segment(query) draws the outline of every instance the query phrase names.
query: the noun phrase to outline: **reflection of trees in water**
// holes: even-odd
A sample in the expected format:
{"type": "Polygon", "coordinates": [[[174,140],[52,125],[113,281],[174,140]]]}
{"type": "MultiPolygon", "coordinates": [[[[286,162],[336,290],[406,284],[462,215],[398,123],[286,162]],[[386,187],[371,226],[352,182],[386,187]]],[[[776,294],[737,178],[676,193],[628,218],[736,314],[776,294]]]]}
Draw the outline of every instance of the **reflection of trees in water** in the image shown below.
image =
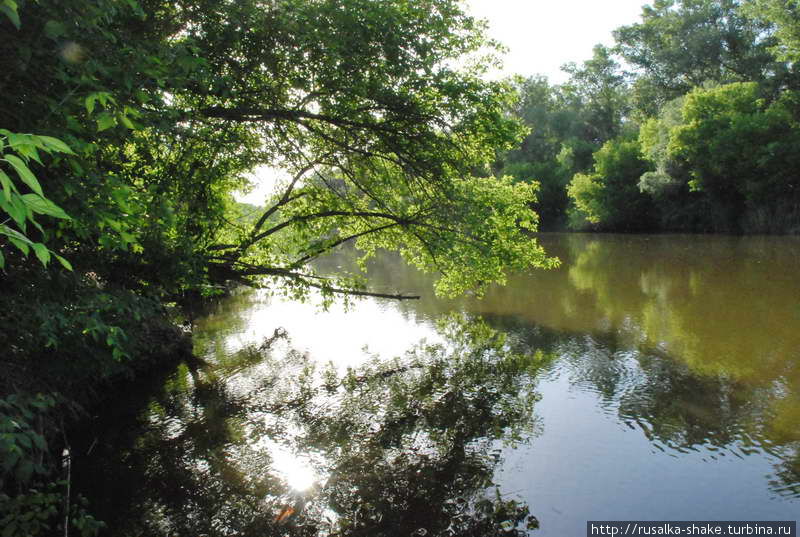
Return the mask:
{"type": "Polygon", "coordinates": [[[198,371],[179,370],[152,401],[139,430],[127,430],[129,447],[122,452],[103,453],[100,445],[91,461],[109,471],[106,483],[94,483],[96,490],[125,489],[116,501],[132,507],[120,514],[118,505],[107,503],[105,517],[115,535],[163,534],[178,535],[462,535],[466,536],[507,535],[516,527],[522,532],[529,522],[527,507],[514,500],[488,494],[500,455],[499,442],[526,441],[534,432],[532,381],[544,359],[541,354],[513,352],[503,336],[480,322],[452,317],[441,326],[446,345],[419,344],[402,357],[389,361],[374,360],[369,364],[341,375],[332,369],[318,372],[306,356],[274,341],[271,349],[245,349],[236,355],[249,367],[237,368],[230,357],[224,368],[235,373],[224,379],[211,367],[198,371]],[[265,447],[265,438],[310,459],[323,482],[303,494],[292,491],[283,477],[275,453],[265,447]]]}
{"type": "MultiPolygon", "coordinates": [[[[800,439],[800,291],[795,275],[800,239],[785,237],[661,236],[542,234],[539,242],[564,262],[563,268],[510,278],[509,286],[491,288],[484,300],[439,301],[428,298],[402,304],[409,312],[431,318],[452,309],[479,313],[496,327],[518,338],[528,338],[532,347],[547,349],[569,361],[574,380],[603,395],[604,405],[614,408],[625,423],[643,431],[659,449],[700,450],[712,458],[732,449],[738,456],[764,450],[785,461],[776,471],[776,492],[798,496],[800,439]]],[[[400,284],[416,293],[425,289],[425,278],[392,259],[378,259],[369,267],[372,281],[400,284]]]]}
{"type": "Polygon", "coordinates": [[[777,495],[788,497],[800,497],[800,445],[795,445],[789,449],[785,450],[783,462],[776,466],[775,476],[769,482],[770,487],[777,495]]]}
{"type": "Polygon", "coordinates": [[[692,238],[656,237],[611,237],[602,239],[570,238],[572,261],[569,268],[569,281],[575,288],[593,294],[598,315],[607,319],[610,327],[641,335],[637,342],[664,349],[671,355],[687,363],[696,373],[725,374],[747,381],[767,383],[781,377],[800,390],[800,367],[796,364],[800,347],[800,308],[797,301],[800,288],[795,277],[798,247],[795,240],[772,237],[718,237],[692,238]]]}
{"type": "Polygon", "coordinates": [[[626,314],[643,336],[641,353],[637,353],[643,381],[620,402],[620,415],[632,419],[636,416],[653,426],[651,433],[663,443],[681,450],[705,443],[717,447],[736,445],[735,452],[766,451],[782,458],[784,462],[777,468],[773,491],[800,497],[800,349],[800,307],[797,302],[798,288],[794,275],[797,259],[797,239],[769,237],[711,237],[687,241],[679,248],[670,236],[594,241],[572,245],[576,258],[569,277],[594,294],[599,305],[615,326],[623,326],[626,314]],[[626,296],[624,290],[638,288],[639,296],[626,296]],[[614,263],[625,256],[632,262],[614,263]],[[667,353],[677,362],[659,355],[667,353]],[[639,285],[624,285],[625,280],[639,285]]]}
{"type": "Polygon", "coordinates": [[[772,386],[753,385],[726,374],[708,375],[699,374],[686,364],[665,354],[646,349],[632,349],[617,332],[610,332],[591,335],[572,335],[548,330],[531,325],[519,317],[486,315],[483,319],[494,328],[507,333],[510,339],[531,348],[538,348],[559,358],[556,365],[561,373],[570,375],[570,383],[598,394],[603,407],[616,413],[621,422],[641,431],[656,448],[685,453],[689,451],[701,452],[711,459],[727,454],[739,457],[765,452],[780,459],[770,482],[770,487],[777,495],[800,497],[800,431],[778,421],[791,414],[793,406],[787,411],[776,410],[776,397],[781,402],[786,395],[772,386]]]}
{"type": "MultiPolygon", "coordinates": [[[[433,319],[442,312],[457,310],[494,315],[516,315],[545,328],[571,333],[621,332],[628,347],[640,345],[665,351],[690,365],[695,372],[713,375],[726,374],[746,381],[767,385],[780,378],[794,394],[800,390],[800,285],[795,277],[800,239],[789,237],[661,236],[559,234],[541,234],[540,243],[564,261],[561,269],[514,276],[506,287],[492,287],[482,301],[465,298],[448,302],[430,298],[429,279],[390,256],[380,257],[369,265],[370,281],[378,288],[398,287],[422,294],[424,299],[401,304],[408,311],[433,319]]],[[[328,261],[346,265],[346,252],[328,261]]],[[[800,403],[795,415],[800,418],[800,403]]]]}
{"type": "MultiPolygon", "coordinates": [[[[215,335],[230,332],[229,313],[209,320],[199,341],[205,356],[216,356],[214,367],[178,371],[152,401],[144,428],[105,431],[84,465],[93,465],[83,475],[112,475],[107,482],[96,481],[92,502],[116,534],[241,535],[407,535],[424,527],[427,534],[491,535],[502,522],[524,519],[525,507],[515,503],[502,504],[483,496],[497,462],[496,440],[530,436],[531,379],[538,366],[527,349],[545,349],[577,384],[599,393],[603,406],[618,413],[620,420],[640,430],[659,448],[708,454],[769,452],[780,459],[769,484],[776,494],[800,498],[800,340],[796,284],[780,280],[780,274],[794,275],[792,251],[776,248],[769,239],[699,239],[694,244],[667,237],[573,237],[560,238],[550,249],[565,261],[565,268],[511,280],[509,287],[490,291],[485,301],[436,301],[428,298],[399,305],[411,314],[435,319],[444,311],[461,309],[482,314],[493,327],[509,336],[503,346],[490,331],[451,322],[450,348],[420,346],[396,362],[376,362],[345,377],[331,374],[318,382],[307,359],[299,353],[248,349],[229,356],[215,335]],[[308,455],[327,482],[303,497],[293,492],[278,472],[281,463],[257,439],[285,439],[285,448],[308,455]],[[101,453],[113,434],[127,437],[113,444],[131,446],[120,453],[101,453]],[[295,510],[279,524],[276,515],[295,510]]],[[[417,274],[390,260],[374,271],[375,287],[392,279],[406,292],[421,289],[417,274]]],[[[246,310],[248,298],[244,296],[230,308],[246,310]]]]}

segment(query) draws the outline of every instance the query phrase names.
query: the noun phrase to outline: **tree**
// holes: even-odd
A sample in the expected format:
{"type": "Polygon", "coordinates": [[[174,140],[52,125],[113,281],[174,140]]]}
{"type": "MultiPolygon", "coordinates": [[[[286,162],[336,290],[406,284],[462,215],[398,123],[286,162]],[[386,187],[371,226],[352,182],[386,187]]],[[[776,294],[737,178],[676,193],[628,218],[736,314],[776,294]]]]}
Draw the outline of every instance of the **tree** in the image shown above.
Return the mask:
{"type": "Polygon", "coordinates": [[[606,141],[620,134],[625,127],[625,118],[629,110],[626,93],[627,83],[608,48],[598,44],[594,49],[593,57],[579,66],[571,62],[562,68],[571,75],[569,81],[562,85],[552,85],[542,76],[529,78],[518,85],[521,97],[514,110],[515,115],[532,130],[519,148],[511,151],[503,156],[503,171],[522,181],[536,181],[540,186],[537,203],[533,206],[542,219],[542,227],[550,229],[565,228],[568,203],[566,188],[572,176],[591,167],[593,153],[606,141]]]}
{"type": "Polygon", "coordinates": [[[298,292],[317,285],[327,291],[362,291],[355,280],[340,280],[336,286],[304,271],[308,262],[346,240],[355,240],[368,253],[379,247],[400,248],[410,263],[445,274],[438,291],[454,293],[502,279],[505,269],[549,264],[543,253],[519,232],[535,228],[536,217],[525,207],[533,198],[533,189],[498,178],[474,179],[471,171],[484,167],[497,149],[510,148],[523,132],[518,124],[504,115],[513,93],[508,85],[480,80],[486,61],[476,55],[485,43],[481,24],[462,13],[454,0],[419,3],[320,2],[250,0],[230,6],[217,1],[165,3],[158,0],[143,1],[139,10],[109,0],[107,7],[69,6],[24,5],[19,40],[7,45],[7,57],[21,57],[25,47],[36,51],[22,67],[11,69],[6,81],[21,90],[5,98],[32,114],[18,115],[5,105],[3,120],[25,129],[38,124],[58,125],[79,156],[69,162],[73,169],[52,168],[52,176],[69,174],[68,189],[53,194],[76,219],[72,248],[82,249],[92,236],[110,255],[97,251],[103,262],[127,264],[128,284],[149,285],[147,273],[153,265],[173,266],[174,278],[185,283],[234,279],[244,282],[259,274],[285,279],[298,292]],[[292,177],[249,229],[230,224],[225,212],[231,190],[241,183],[242,174],[262,163],[284,168],[292,177]],[[55,59],[34,47],[41,38],[68,43],[71,53],[55,59]],[[33,72],[53,72],[44,92],[31,90],[33,72]],[[475,56],[471,66],[459,71],[450,66],[453,59],[475,56]]]}
{"type": "Polygon", "coordinates": [[[566,64],[562,69],[571,76],[563,88],[566,99],[581,112],[585,132],[582,137],[590,142],[600,145],[620,134],[624,120],[629,113],[629,104],[627,96],[627,83],[618,63],[613,59],[611,50],[602,45],[596,45],[593,50],[593,57],[585,62],[579,67],[573,63],[566,64]]]}
{"type": "MultiPolygon", "coordinates": [[[[506,114],[515,96],[510,83],[482,81],[487,62],[482,24],[463,13],[457,0],[396,1],[214,0],[1,0],[0,111],[2,214],[0,292],[0,398],[9,392],[59,393],[57,400],[87,402],[98,384],[188,352],[167,307],[193,296],[215,293],[231,280],[261,286],[264,275],[279,280],[280,287],[301,298],[318,286],[327,300],[335,293],[370,294],[356,277],[329,278],[315,272],[310,262],[345,242],[356,242],[367,257],[380,247],[398,250],[414,265],[443,274],[436,291],[454,294],[504,280],[506,271],[554,264],[526,232],[536,229],[537,216],[530,209],[536,188],[501,177],[476,177],[497,155],[519,141],[525,129],[506,114]],[[248,183],[247,174],[260,165],[280,167],[289,177],[256,214],[246,213],[231,194],[248,183]],[[71,272],[46,262],[57,254],[75,269],[71,272]]],[[[52,474],[37,473],[28,488],[56,480],[57,458],[51,457],[52,474]]]]}
{"type": "Polygon", "coordinates": [[[684,123],[682,111],[685,97],[680,97],[665,104],[658,116],[647,120],[640,129],[639,138],[643,154],[655,169],[642,174],[638,183],[640,191],[651,196],[658,210],[659,228],[664,230],[681,231],[714,231],[713,210],[709,198],[706,194],[690,187],[691,171],[686,164],[669,151],[671,131],[684,123]]]}
{"type": "Polygon", "coordinates": [[[786,91],[780,99],[772,103],[762,98],[756,83],[735,83],[708,90],[695,90],[687,96],[682,109],[684,123],[670,130],[669,155],[678,160],[691,172],[689,187],[708,194],[717,214],[719,228],[728,230],[779,231],[794,228],[800,211],[796,173],[800,143],[800,126],[797,121],[798,93],[786,91]]]}
{"type": "Polygon", "coordinates": [[[515,95],[509,83],[482,81],[485,66],[483,24],[465,15],[455,0],[436,0],[411,5],[406,2],[266,0],[223,1],[103,0],[6,2],[0,25],[13,39],[0,40],[0,120],[3,148],[2,212],[9,214],[1,234],[0,343],[5,349],[0,391],[67,392],[80,399],[89,383],[148,366],[144,357],[186,351],[165,306],[216,292],[230,280],[262,286],[265,277],[277,280],[275,287],[302,298],[318,287],[327,301],[336,293],[370,294],[363,279],[348,274],[330,277],[316,273],[311,262],[344,242],[356,242],[366,258],[380,248],[398,250],[415,266],[443,274],[436,291],[452,295],[504,280],[506,271],[555,265],[527,232],[536,229],[537,216],[530,208],[536,188],[505,178],[473,176],[520,139],[525,129],[507,114],[515,95]],[[247,174],[262,164],[283,168],[289,177],[258,213],[244,212],[231,193],[247,185],[247,174]],[[30,260],[32,252],[43,262],[53,258],[72,264],[73,273],[30,260]]]}
{"type": "Polygon", "coordinates": [[[541,219],[541,229],[559,229],[564,227],[564,218],[567,205],[566,186],[573,172],[570,166],[564,164],[558,157],[564,145],[577,138],[583,132],[579,111],[567,106],[561,86],[550,84],[544,76],[537,76],[518,82],[519,99],[513,109],[513,114],[531,130],[519,146],[501,156],[501,173],[511,175],[518,181],[538,183],[537,199],[533,207],[541,219]]]}
{"type": "Polygon", "coordinates": [[[748,14],[762,20],[767,24],[774,25],[776,42],[774,48],[779,58],[795,63],[800,57],[800,6],[796,0],[753,0],[746,7],[748,14]]]}
{"type": "Polygon", "coordinates": [[[569,185],[568,192],[579,211],[583,213],[589,222],[605,230],[633,231],[641,229],[648,229],[652,224],[653,208],[649,196],[641,192],[638,187],[639,179],[649,168],[649,164],[643,157],[638,140],[634,139],[617,138],[605,143],[594,155],[595,164],[592,173],[575,175],[569,185]]]}
{"type": "Polygon", "coordinates": [[[780,79],[788,74],[786,65],[775,60],[769,49],[774,43],[769,24],[746,16],[742,11],[740,0],[656,0],[652,6],[643,6],[642,22],[618,28],[614,33],[618,51],[626,61],[638,69],[641,74],[635,84],[636,107],[645,115],[653,116],[664,103],[708,82],[725,83],[740,81],[752,81],[765,82],[769,79],[780,79]]]}

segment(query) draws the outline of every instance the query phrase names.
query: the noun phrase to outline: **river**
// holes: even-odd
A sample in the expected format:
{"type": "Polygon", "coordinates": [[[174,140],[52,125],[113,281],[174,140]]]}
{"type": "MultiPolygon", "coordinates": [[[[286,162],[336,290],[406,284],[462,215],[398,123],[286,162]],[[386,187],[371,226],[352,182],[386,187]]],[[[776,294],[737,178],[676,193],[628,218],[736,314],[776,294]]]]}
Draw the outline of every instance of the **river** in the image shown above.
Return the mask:
{"type": "MultiPolygon", "coordinates": [[[[585,536],[587,520],[796,520],[800,503],[800,238],[761,237],[541,234],[540,242],[563,262],[559,269],[516,275],[503,287],[492,287],[483,299],[439,300],[432,296],[430,279],[387,254],[370,263],[369,278],[374,289],[421,293],[421,301],[358,300],[347,308],[335,303],[326,311],[261,291],[238,291],[194,324],[196,352],[206,365],[183,364],[137,388],[92,425],[76,443],[75,484],[113,535],[476,535],[585,536]]],[[[323,269],[353,266],[347,251],[326,260],[323,269]]]]}

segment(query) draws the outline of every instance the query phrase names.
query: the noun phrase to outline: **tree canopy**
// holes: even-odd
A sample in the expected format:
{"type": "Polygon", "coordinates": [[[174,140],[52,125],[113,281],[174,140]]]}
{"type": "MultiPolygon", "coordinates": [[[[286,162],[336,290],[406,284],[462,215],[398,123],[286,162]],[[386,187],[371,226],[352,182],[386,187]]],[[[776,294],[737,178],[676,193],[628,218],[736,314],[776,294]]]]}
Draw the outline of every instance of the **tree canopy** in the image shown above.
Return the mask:
{"type": "Polygon", "coordinates": [[[742,12],[740,0],[658,0],[643,7],[641,22],[619,28],[614,32],[618,50],[623,58],[643,74],[636,81],[639,105],[650,114],[667,101],[684,94],[693,88],[708,82],[723,83],[754,80],[763,81],[785,72],[785,66],[774,58],[768,49],[775,44],[769,25],[742,12]]]}
{"type": "MultiPolygon", "coordinates": [[[[125,263],[129,277],[151,287],[151,267],[169,265],[180,282],[247,280],[259,274],[287,279],[299,293],[311,286],[360,292],[361,284],[351,279],[330,283],[309,272],[306,263],[337,245],[353,239],[368,253],[379,247],[398,249],[419,267],[444,273],[439,292],[455,293],[503,279],[504,270],[551,263],[519,230],[536,228],[536,216],[525,207],[535,194],[529,185],[512,185],[502,178],[476,177],[499,149],[509,149],[524,131],[506,112],[514,93],[508,85],[479,78],[491,59],[480,23],[464,14],[456,1],[400,2],[207,1],[167,3],[160,1],[26,3],[3,24],[17,26],[14,40],[3,43],[7,85],[18,90],[5,93],[1,121],[13,132],[41,132],[55,135],[75,151],[76,156],[48,163],[39,173],[43,189],[74,218],[60,225],[61,241],[47,235],[56,250],[87,260],[83,251],[91,243],[95,259],[106,265],[125,263]],[[279,166],[290,176],[260,214],[237,214],[230,193],[245,184],[244,175],[259,165],[279,166]]],[[[102,275],[99,266],[84,267],[102,275]]]]}

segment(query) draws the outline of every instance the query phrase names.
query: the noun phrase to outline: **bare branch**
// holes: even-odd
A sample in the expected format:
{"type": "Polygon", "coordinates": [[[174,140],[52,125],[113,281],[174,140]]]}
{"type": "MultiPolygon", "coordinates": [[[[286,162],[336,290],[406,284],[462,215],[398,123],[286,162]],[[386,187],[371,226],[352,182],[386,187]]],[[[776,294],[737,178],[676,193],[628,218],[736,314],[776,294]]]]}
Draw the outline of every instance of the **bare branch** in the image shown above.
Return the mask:
{"type": "Polygon", "coordinates": [[[342,238],[318,250],[299,259],[290,265],[290,268],[298,268],[308,261],[313,259],[326,252],[344,243],[372,233],[374,233],[400,225],[398,222],[389,224],[369,229],[365,231],[342,238]]]}
{"type": "Polygon", "coordinates": [[[302,282],[305,284],[315,288],[334,293],[356,296],[383,298],[398,300],[417,300],[422,298],[418,295],[388,294],[364,291],[341,289],[335,288],[309,282],[302,282]]]}
{"type": "Polygon", "coordinates": [[[403,218],[387,213],[363,211],[324,211],[305,215],[295,216],[259,234],[253,238],[250,244],[257,242],[297,222],[314,220],[324,218],[337,216],[371,218],[381,218],[393,221],[400,225],[407,225],[415,222],[413,219],[409,219],[403,218]]]}
{"type": "Polygon", "coordinates": [[[309,163],[298,171],[294,176],[280,199],[262,215],[252,230],[251,235],[255,236],[270,216],[271,216],[283,206],[298,198],[299,196],[292,197],[291,194],[297,183],[302,177],[304,175],[320,162],[316,160],[309,163]]]}
{"type": "Polygon", "coordinates": [[[285,269],[265,267],[253,267],[243,271],[237,271],[229,267],[231,271],[231,276],[243,283],[247,283],[244,278],[251,276],[257,276],[262,275],[286,277],[297,281],[304,285],[322,290],[328,292],[339,294],[380,298],[385,298],[397,300],[403,300],[420,299],[419,295],[390,294],[367,291],[343,289],[333,287],[320,283],[309,281],[309,279],[318,279],[325,280],[326,278],[313,275],[304,274],[285,269]]]}

